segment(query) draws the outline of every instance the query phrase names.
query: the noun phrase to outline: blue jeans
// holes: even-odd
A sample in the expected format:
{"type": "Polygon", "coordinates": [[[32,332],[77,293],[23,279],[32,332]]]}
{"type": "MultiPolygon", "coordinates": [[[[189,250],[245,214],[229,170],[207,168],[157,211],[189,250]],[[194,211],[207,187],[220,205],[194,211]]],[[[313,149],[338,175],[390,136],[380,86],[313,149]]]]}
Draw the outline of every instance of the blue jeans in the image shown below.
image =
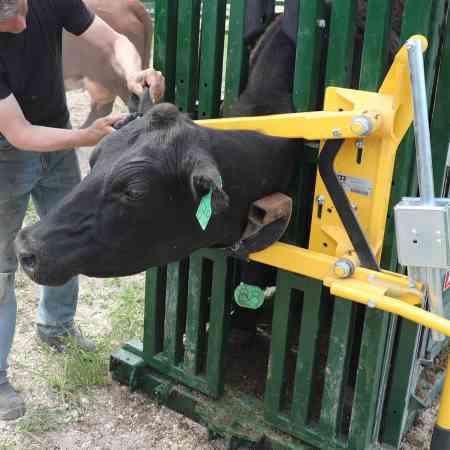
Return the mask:
{"type": "MultiPolygon", "coordinates": [[[[15,331],[16,317],[15,274],[18,265],[13,246],[14,239],[21,227],[31,197],[39,217],[44,217],[54,205],[80,181],[80,171],[75,151],[71,150],[44,153],[25,151],[16,149],[0,136],[0,385],[6,381],[7,369],[7,360],[12,344],[15,331]]],[[[60,287],[41,287],[40,299],[37,316],[37,325],[49,336],[61,334],[73,321],[77,305],[78,289],[78,278],[76,277],[60,287]]]]}

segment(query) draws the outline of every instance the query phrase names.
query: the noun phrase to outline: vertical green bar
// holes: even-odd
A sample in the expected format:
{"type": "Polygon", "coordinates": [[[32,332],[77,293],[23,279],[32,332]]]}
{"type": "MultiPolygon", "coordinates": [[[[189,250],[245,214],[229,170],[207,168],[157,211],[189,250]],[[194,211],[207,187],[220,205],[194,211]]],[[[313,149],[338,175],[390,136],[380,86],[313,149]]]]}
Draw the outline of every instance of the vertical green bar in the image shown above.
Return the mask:
{"type": "Polygon", "coordinates": [[[196,253],[190,257],[188,291],[187,319],[186,326],[186,337],[184,361],[184,367],[186,371],[194,375],[198,373],[200,367],[203,347],[203,340],[205,339],[204,306],[205,299],[202,298],[202,258],[200,254],[196,253]]]}
{"type": "Polygon", "coordinates": [[[335,86],[346,87],[350,85],[352,74],[352,66],[356,20],[356,0],[341,0],[338,2],[333,2],[332,7],[328,53],[326,73],[326,86],[335,86]]]}
{"type": "Polygon", "coordinates": [[[162,351],[163,337],[164,300],[165,284],[165,268],[154,268],[146,272],[145,297],[144,324],[143,348],[145,357],[152,357],[156,354],[162,351]]]}
{"type": "Polygon", "coordinates": [[[372,0],[368,2],[367,18],[364,35],[364,43],[360,74],[359,87],[363,90],[378,91],[379,88],[386,72],[386,66],[388,53],[391,24],[391,0],[372,0]]]}
{"type": "Polygon", "coordinates": [[[277,275],[276,292],[274,302],[274,307],[272,327],[273,332],[272,336],[267,375],[265,395],[265,418],[270,421],[272,417],[276,417],[279,413],[281,407],[284,379],[285,361],[288,343],[289,329],[289,315],[292,301],[290,280],[293,274],[279,270],[277,275]]]}
{"type": "Polygon", "coordinates": [[[224,110],[227,111],[238,98],[242,88],[243,72],[245,65],[244,59],[246,55],[246,51],[244,42],[244,38],[246,18],[246,0],[235,0],[230,3],[230,13],[228,35],[228,43],[226,67],[225,95],[224,104],[224,110]]]}
{"type": "Polygon", "coordinates": [[[209,0],[203,3],[201,40],[200,61],[199,98],[199,109],[198,118],[218,117],[219,111],[221,96],[221,91],[223,60],[224,39],[226,12],[226,0],[209,0]]]}
{"type": "Polygon", "coordinates": [[[186,300],[183,287],[186,280],[186,263],[183,261],[181,262],[172,263],[167,266],[167,283],[165,304],[164,343],[164,353],[168,360],[173,365],[177,365],[182,356],[183,348],[182,336],[185,324],[184,320],[185,316],[186,300]]]}
{"type": "Polygon", "coordinates": [[[349,441],[349,449],[356,450],[368,448],[373,442],[373,437],[372,435],[379,398],[380,376],[383,365],[383,359],[387,333],[386,333],[389,322],[389,315],[381,311],[367,308],[359,358],[357,375],[350,430],[349,441]]]}
{"type": "MultiPolygon", "coordinates": [[[[399,202],[403,196],[407,196],[412,182],[411,179],[415,177],[416,169],[414,147],[414,136],[411,128],[404,138],[398,150],[394,172],[394,182],[391,193],[388,219],[386,227],[382,258],[382,267],[392,271],[397,271],[397,259],[395,243],[395,227],[393,215],[391,213],[393,206],[399,202]]],[[[406,0],[404,9],[400,41],[403,45],[409,37],[415,34],[423,34],[427,37],[430,24],[431,11],[433,6],[432,2],[423,2],[418,9],[416,0],[406,0]]],[[[416,195],[415,191],[412,195],[416,195]]]]}
{"type": "Polygon", "coordinates": [[[175,101],[181,111],[190,113],[195,118],[195,103],[197,99],[198,75],[198,54],[200,11],[201,0],[178,0],[178,22],[176,63],[176,92],[175,101]]]}
{"type": "Polygon", "coordinates": [[[429,47],[425,54],[426,66],[425,75],[427,92],[429,104],[439,75],[439,67],[440,63],[439,56],[440,44],[444,37],[444,25],[446,24],[445,5],[446,0],[431,0],[432,6],[430,16],[430,21],[428,29],[427,36],[429,43],[429,47]]]}
{"type": "Polygon", "coordinates": [[[317,356],[319,352],[317,347],[320,334],[320,327],[323,319],[322,308],[322,285],[321,281],[310,279],[304,279],[304,303],[302,319],[299,340],[299,349],[297,357],[295,376],[295,381],[292,406],[292,421],[296,426],[304,427],[308,422],[308,416],[311,409],[311,405],[313,394],[315,387],[314,373],[317,362],[317,356]]]}
{"type": "Polygon", "coordinates": [[[353,303],[345,299],[335,298],[332,327],[331,331],[327,362],[325,372],[325,379],[320,420],[320,427],[328,436],[338,439],[339,432],[342,420],[343,406],[343,394],[350,357],[351,347],[349,344],[353,319],[352,311],[353,307],[353,303]]]}
{"type": "Polygon", "coordinates": [[[394,349],[395,355],[394,362],[392,366],[389,387],[386,397],[385,406],[383,412],[381,442],[385,443],[397,448],[400,444],[409,413],[409,405],[411,397],[409,382],[413,365],[411,359],[415,360],[416,356],[412,350],[417,346],[416,341],[418,337],[418,329],[417,325],[409,321],[400,318],[398,322],[396,341],[394,349]]]}
{"type": "Polygon", "coordinates": [[[209,319],[211,326],[209,327],[208,338],[207,371],[207,378],[208,386],[214,396],[218,397],[223,393],[224,383],[224,366],[225,332],[229,318],[228,317],[229,299],[231,295],[230,288],[228,281],[228,276],[230,272],[230,267],[231,261],[227,258],[222,256],[214,260],[210,313],[209,319]]]}
{"type": "Polygon", "coordinates": [[[299,0],[299,24],[297,36],[295,76],[293,90],[293,100],[296,111],[310,111],[315,108],[317,102],[318,80],[319,66],[324,36],[325,27],[320,25],[325,25],[324,10],[324,5],[323,0],[299,0]]]}
{"type": "Polygon", "coordinates": [[[435,183],[436,195],[440,197],[443,182],[447,150],[450,139],[449,113],[450,109],[450,26],[447,24],[444,36],[444,46],[442,49],[442,55],[440,64],[439,77],[436,88],[433,114],[431,124],[431,134],[433,158],[433,164],[435,183]]]}
{"type": "Polygon", "coordinates": [[[175,97],[175,76],[176,54],[177,32],[177,12],[178,0],[156,0],[155,5],[155,28],[154,51],[153,63],[154,67],[162,72],[165,76],[166,84],[165,101],[173,102],[175,97]]]}

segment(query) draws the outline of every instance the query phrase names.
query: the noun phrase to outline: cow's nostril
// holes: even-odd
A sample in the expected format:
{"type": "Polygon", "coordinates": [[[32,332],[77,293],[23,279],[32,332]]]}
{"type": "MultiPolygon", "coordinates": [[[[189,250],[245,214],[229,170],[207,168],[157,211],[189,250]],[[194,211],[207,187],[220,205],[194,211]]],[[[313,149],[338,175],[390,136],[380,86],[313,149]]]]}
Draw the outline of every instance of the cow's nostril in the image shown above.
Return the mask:
{"type": "Polygon", "coordinates": [[[34,271],[36,267],[37,259],[35,255],[30,254],[20,255],[20,261],[23,268],[28,272],[32,272],[34,271]]]}

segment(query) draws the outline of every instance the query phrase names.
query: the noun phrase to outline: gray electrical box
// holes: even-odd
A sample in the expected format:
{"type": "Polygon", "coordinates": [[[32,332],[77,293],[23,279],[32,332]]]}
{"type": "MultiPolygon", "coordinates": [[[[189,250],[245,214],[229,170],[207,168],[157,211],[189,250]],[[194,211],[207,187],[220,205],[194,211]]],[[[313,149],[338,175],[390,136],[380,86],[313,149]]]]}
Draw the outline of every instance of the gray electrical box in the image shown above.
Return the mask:
{"type": "Polygon", "coordinates": [[[436,268],[450,268],[450,198],[436,199],[433,205],[426,205],[422,203],[420,198],[404,198],[394,207],[395,223],[398,256],[400,264],[407,266],[412,266],[436,268]]]}

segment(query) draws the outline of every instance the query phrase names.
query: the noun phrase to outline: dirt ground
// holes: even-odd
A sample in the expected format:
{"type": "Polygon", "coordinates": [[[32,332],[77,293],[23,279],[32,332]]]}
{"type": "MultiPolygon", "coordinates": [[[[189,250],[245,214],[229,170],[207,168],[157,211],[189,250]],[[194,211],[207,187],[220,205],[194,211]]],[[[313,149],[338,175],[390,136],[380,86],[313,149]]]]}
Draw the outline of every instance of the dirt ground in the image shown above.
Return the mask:
{"type": "MultiPolygon", "coordinates": [[[[141,394],[131,392],[106,377],[98,386],[69,390],[67,379],[60,375],[61,370],[67,370],[68,360],[61,360],[56,364],[58,356],[38,344],[35,338],[34,320],[38,296],[38,287],[19,271],[17,282],[18,314],[17,332],[10,361],[12,381],[25,397],[28,410],[24,419],[14,422],[0,422],[0,450],[161,450],[212,450],[216,447],[209,443],[205,429],[185,418],[163,407],[158,406],[141,394]]],[[[126,314],[121,318],[117,314],[115,301],[131,289],[126,301],[136,301],[141,309],[144,281],[143,274],[116,280],[103,280],[80,277],[81,290],[77,319],[84,332],[101,343],[108,336],[119,331],[119,344],[140,330],[133,324],[128,324],[126,314]],[[129,326],[130,330],[120,330],[116,328],[129,326]]],[[[435,419],[436,408],[431,408],[422,415],[404,441],[402,450],[423,450],[428,448],[431,430],[435,419]]],[[[86,94],[79,90],[68,93],[73,125],[78,127],[88,109],[88,99],[86,94]]],[[[86,174],[89,149],[79,149],[82,172],[86,174]]],[[[124,111],[123,105],[117,103],[116,111],[124,111]]],[[[107,367],[107,354],[100,363],[107,367]]]]}

